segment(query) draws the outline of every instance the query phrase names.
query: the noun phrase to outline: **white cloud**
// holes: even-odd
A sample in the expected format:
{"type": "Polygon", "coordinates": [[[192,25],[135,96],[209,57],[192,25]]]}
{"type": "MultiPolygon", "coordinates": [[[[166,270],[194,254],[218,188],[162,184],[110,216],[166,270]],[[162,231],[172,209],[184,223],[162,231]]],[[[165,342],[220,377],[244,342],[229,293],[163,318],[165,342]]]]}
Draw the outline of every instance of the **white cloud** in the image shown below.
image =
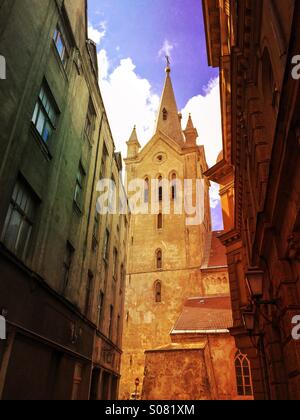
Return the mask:
{"type": "Polygon", "coordinates": [[[106,35],[107,25],[105,21],[104,21],[99,24],[99,29],[95,28],[90,22],[88,25],[88,34],[89,38],[93,41],[98,45],[100,44],[102,40],[105,36],[106,35]]]}
{"type": "Polygon", "coordinates": [[[163,45],[158,54],[160,56],[158,57],[163,57],[167,56],[171,58],[172,52],[174,48],[174,45],[172,44],[166,39],[163,44],[163,45]]]}
{"type": "MultiPolygon", "coordinates": [[[[219,77],[210,81],[204,89],[205,94],[196,96],[190,99],[182,112],[184,125],[186,123],[189,114],[191,112],[194,125],[197,129],[199,136],[198,142],[205,146],[205,150],[207,162],[210,167],[216,163],[219,154],[222,149],[221,109],[220,102],[219,77]]],[[[216,209],[220,203],[219,189],[219,185],[211,182],[210,197],[210,204],[212,209],[216,209]]]]}
{"type": "Polygon", "coordinates": [[[220,197],[219,193],[220,191],[220,187],[218,184],[211,182],[210,195],[210,204],[213,209],[217,208],[220,203],[220,197]]]}
{"type": "Polygon", "coordinates": [[[107,79],[110,66],[110,65],[106,50],[104,49],[103,49],[98,52],[98,58],[99,76],[99,80],[107,79]]]}
{"type": "Polygon", "coordinates": [[[121,60],[119,66],[108,75],[109,64],[106,53],[103,49],[99,54],[102,61],[102,66],[99,62],[100,80],[100,86],[115,142],[117,150],[122,152],[124,158],[127,154],[127,148],[126,144],[134,126],[136,125],[140,142],[142,146],[146,144],[153,135],[157,109],[159,106],[159,97],[152,92],[151,85],[148,80],[140,77],[136,72],[136,68],[131,58],[121,60]]]}
{"type": "MultiPolygon", "coordinates": [[[[123,159],[127,154],[127,148],[126,143],[132,131],[134,125],[136,125],[140,143],[143,147],[151,138],[154,132],[156,116],[159,105],[159,96],[153,93],[150,82],[137,74],[136,67],[131,58],[122,59],[117,67],[110,72],[110,63],[106,52],[103,48],[98,54],[99,64],[99,77],[101,90],[117,150],[122,152],[123,159]]],[[[210,81],[204,90],[204,95],[199,95],[190,99],[182,111],[183,117],[183,128],[190,112],[192,115],[193,121],[199,135],[199,143],[205,146],[207,161],[210,167],[215,164],[222,147],[221,117],[219,87],[219,78],[210,81]]],[[[211,207],[216,210],[220,201],[218,185],[212,184],[211,193],[211,207]]]]}
{"type": "Polygon", "coordinates": [[[219,78],[211,80],[205,89],[205,95],[199,95],[190,99],[185,107],[182,111],[183,117],[183,123],[186,124],[189,114],[191,112],[194,125],[197,129],[199,136],[198,142],[205,146],[206,158],[209,166],[213,166],[216,162],[218,156],[222,148],[221,112],[220,105],[219,78]]]}

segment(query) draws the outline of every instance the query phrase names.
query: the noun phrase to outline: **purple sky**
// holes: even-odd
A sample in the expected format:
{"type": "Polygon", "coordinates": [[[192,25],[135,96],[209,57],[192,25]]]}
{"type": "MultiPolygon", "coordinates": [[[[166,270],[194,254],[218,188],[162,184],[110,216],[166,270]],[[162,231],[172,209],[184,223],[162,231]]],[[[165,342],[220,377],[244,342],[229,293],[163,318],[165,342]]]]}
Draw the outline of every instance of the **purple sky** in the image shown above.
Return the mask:
{"type": "MultiPolygon", "coordinates": [[[[201,95],[205,95],[205,88],[211,80],[218,76],[218,69],[208,68],[201,0],[88,0],[89,8],[89,22],[97,30],[106,32],[98,46],[98,50],[105,50],[109,60],[109,73],[120,65],[120,60],[130,57],[136,66],[135,72],[140,77],[149,81],[152,93],[160,96],[165,78],[164,68],[165,64],[164,53],[159,56],[159,52],[166,40],[172,45],[171,55],[172,78],[179,111],[183,109],[191,98],[201,95]]],[[[220,204],[212,210],[214,230],[222,229],[222,221],[220,204]]],[[[211,144],[208,138],[206,148],[211,144]]]]}
{"type": "Polygon", "coordinates": [[[166,38],[174,47],[172,54],[172,65],[176,88],[176,96],[179,108],[183,108],[189,99],[195,95],[203,92],[203,88],[210,80],[218,75],[218,71],[207,66],[206,48],[202,12],[202,4],[200,0],[89,0],[89,8],[90,22],[97,28],[100,22],[105,21],[107,25],[107,35],[103,40],[101,46],[110,53],[113,65],[118,65],[121,58],[131,57],[137,67],[137,72],[150,81],[154,92],[160,95],[164,77],[162,58],[157,55],[166,38]],[[119,47],[119,52],[115,49],[119,47]]]}

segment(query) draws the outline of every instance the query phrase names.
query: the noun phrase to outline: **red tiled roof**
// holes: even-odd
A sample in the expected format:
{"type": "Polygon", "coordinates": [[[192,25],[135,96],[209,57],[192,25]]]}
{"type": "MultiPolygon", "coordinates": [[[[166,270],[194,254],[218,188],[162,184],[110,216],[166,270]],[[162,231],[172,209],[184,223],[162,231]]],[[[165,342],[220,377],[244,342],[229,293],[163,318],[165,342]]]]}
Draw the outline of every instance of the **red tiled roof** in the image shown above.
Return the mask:
{"type": "Polygon", "coordinates": [[[206,247],[204,252],[204,256],[202,265],[202,269],[217,267],[223,267],[227,266],[226,248],[222,244],[218,237],[224,232],[218,231],[213,232],[209,232],[206,239],[205,244],[206,242],[206,247]]]}
{"type": "Polygon", "coordinates": [[[187,332],[193,333],[210,332],[227,330],[233,326],[232,314],[230,296],[210,296],[212,297],[195,298],[187,300],[184,305],[183,311],[175,325],[172,334],[187,332]]]}

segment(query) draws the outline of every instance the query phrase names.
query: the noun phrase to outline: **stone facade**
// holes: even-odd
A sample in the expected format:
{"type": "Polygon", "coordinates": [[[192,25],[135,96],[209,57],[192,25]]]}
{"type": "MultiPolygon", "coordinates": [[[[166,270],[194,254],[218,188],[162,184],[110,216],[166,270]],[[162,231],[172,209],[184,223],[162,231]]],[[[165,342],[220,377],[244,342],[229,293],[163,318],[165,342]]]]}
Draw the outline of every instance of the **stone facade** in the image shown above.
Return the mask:
{"type": "Polygon", "coordinates": [[[206,173],[209,178],[221,185],[220,195],[222,200],[225,232],[220,238],[227,250],[230,284],[234,323],[231,333],[235,338],[237,347],[247,354],[251,360],[255,399],[300,399],[300,383],[299,342],[292,339],[292,317],[300,314],[299,281],[300,268],[299,259],[299,173],[300,164],[299,143],[299,107],[300,101],[299,78],[292,77],[294,57],[300,54],[300,5],[298,1],[210,0],[203,0],[203,6],[207,38],[209,65],[220,68],[220,79],[223,125],[223,151],[217,164],[206,173]],[[244,280],[258,270],[263,283],[263,298],[258,306],[244,280]],[[245,329],[245,312],[255,318],[255,330],[250,332],[245,329]]]}
{"type": "Polygon", "coordinates": [[[1,2],[0,31],[0,50],[6,60],[7,80],[0,80],[0,126],[0,186],[1,198],[0,221],[0,310],[7,323],[7,341],[0,341],[0,399],[95,399],[116,397],[120,370],[121,340],[124,297],[128,219],[125,215],[96,216],[97,186],[98,179],[113,176],[120,188],[119,173],[122,167],[121,157],[116,152],[98,85],[98,70],[96,45],[87,38],[87,4],[85,0],[5,1],[1,2]],[[105,240],[108,231],[110,240],[105,240]]]}
{"type": "MultiPolygon", "coordinates": [[[[153,197],[158,205],[156,212],[145,214],[132,214],[130,226],[127,275],[124,334],[120,399],[131,399],[135,392],[135,381],[138,377],[142,386],[145,373],[144,387],[138,390],[142,398],[149,399],[156,398],[161,399],[210,397],[209,385],[205,384],[206,367],[203,361],[204,351],[201,346],[195,350],[180,348],[174,352],[169,346],[171,342],[170,333],[182,311],[184,303],[189,297],[229,293],[227,267],[222,262],[218,267],[209,265],[209,256],[211,249],[211,220],[209,204],[209,184],[203,174],[207,169],[204,148],[196,144],[197,134],[190,117],[185,132],[181,128],[181,119],[178,113],[170,75],[170,68],[166,68],[167,75],[158,115],[156,131],[149,143],[141,150],[136,131],[134,130],[128,143],[128,155],[126,162],[127,184],[136,179],[142,180],[142,193],[140,198],[149,210],[153,197]],[[195,198],[195,179],[203,180],[202,202],[203,208],[203,218],[199,224],[189,226],[186,222],[187,213],[174,214],[175,203],[179,196],[174,197],[172,189],[166,191],[162,185],[161,198],[171,197],[171,214],[163,214],[163,200],[159,200],[159,189],[151,182],[160,178],[170,180],[175,179],[182,182],[187,179],[193,180],[193,197],[195,198]],[[194,362],[199,365],[200,373],[189,389],[185,389],[184,379],[175,386],[174,381],[182,370],[187,377],[194,362]],[[163,364],[169,362],[175,371],[165,370],[163,364]],[[176,374],[175,364],[178,370],[176,374]]],[[[234,351],[234,342],[230,341],[229,348],[234,351]]],[[[230,368],[234,371],[234,356],[230,368]]],[[[230,390],[226,395],[232,395],[230,390]]]]}

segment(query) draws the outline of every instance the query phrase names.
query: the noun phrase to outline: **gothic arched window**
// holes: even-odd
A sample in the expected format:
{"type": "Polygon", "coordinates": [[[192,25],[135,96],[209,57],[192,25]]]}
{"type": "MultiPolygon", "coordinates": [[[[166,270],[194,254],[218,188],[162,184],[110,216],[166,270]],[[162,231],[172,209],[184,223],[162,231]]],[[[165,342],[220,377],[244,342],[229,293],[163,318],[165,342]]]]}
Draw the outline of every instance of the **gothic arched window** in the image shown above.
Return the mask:
{"type": "Polygon", "coordinates": [[[177,177],[175,173],[173,173],[171,177],[171,192],[172,200],[175,200],[177,196],[177,177]]]}
{"type": "Polygon", "coordinates": [[[163,200],[163,180],[161,176],[159,176],[158,181],[158,198],[160,202],[163,200]]]}
{"type": "Polygon", "coordinates": [[[155,302],[157,303],[161,303],[162,299],[162,285],[160,281],[158,281],[160,280],[156,281],[155,286],[155,302]]]}
{"type": "Polygon", "coordinates": [[[235,366],[237,385],[237,391],[239,396],[252,396],[253,392],[251,372],[250,362],[247,357],[247,356],[238,351],[235,357],[235,366]]]}
{"type": "Polygon", "coordinates": [[[163,227],[163,217],[162,213],[159,213],[157,219],[157,229],[162,229],[163,227]]]}
{"type": "Polygon", "coordinates": [[[149,203],[149,179],[147,178],[145,179],[144,194],[144,201],[145,203],[149,203]]]}
{"type": "Polygon", "coordinates": [[[161,249],[160,249],[156,251],[156,268],[158,269],[162,269],[162,253],[161,249]]]}

